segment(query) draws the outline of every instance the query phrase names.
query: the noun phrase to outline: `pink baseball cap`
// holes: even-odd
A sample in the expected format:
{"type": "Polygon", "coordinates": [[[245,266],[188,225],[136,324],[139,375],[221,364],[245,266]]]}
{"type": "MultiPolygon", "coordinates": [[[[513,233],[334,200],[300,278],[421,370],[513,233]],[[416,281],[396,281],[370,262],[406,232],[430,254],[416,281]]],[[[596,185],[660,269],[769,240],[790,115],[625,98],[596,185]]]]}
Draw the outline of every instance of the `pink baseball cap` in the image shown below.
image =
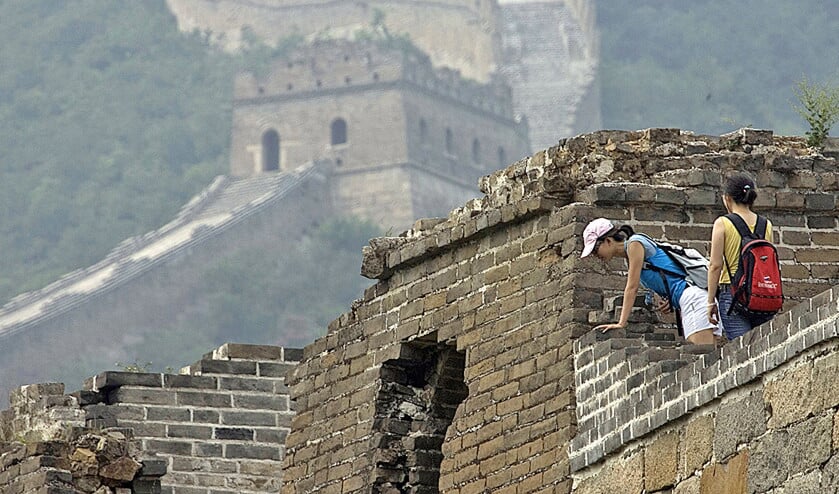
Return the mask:
{"type": "Polygon", "coordinates": [[[595,245],[598,239],[613,229],[614,227],[612,222],[605,218],[599,218],[590,222],[585,228],[583,233],[584,247],[582,251],[581,258],[587,257],[594,251],[595,245]]]}

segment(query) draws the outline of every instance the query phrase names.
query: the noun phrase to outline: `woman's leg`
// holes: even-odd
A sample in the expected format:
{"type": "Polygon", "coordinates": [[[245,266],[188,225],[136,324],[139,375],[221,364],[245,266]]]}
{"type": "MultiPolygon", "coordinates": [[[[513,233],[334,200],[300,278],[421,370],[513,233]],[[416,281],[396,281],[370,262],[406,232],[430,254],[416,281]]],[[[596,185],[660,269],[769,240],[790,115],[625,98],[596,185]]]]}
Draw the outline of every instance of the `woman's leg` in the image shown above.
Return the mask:
{"type": "Polygon", "coordinates": [[[730,290],[726,288],[720,290],[718,297],[718,309],[724,332],[726,337],[729,341],[744,334],[753,328],[748,319],[736,312],[727,313],[732,303],[732,296],[730,290]]]}
{"type": "Polygon", "coordinates": [[[716,339],[712,327],[708,329],[702,330],[696,332],[687,337],[688,342],[693,344],[704,345],[716,345],[716,339]]]}

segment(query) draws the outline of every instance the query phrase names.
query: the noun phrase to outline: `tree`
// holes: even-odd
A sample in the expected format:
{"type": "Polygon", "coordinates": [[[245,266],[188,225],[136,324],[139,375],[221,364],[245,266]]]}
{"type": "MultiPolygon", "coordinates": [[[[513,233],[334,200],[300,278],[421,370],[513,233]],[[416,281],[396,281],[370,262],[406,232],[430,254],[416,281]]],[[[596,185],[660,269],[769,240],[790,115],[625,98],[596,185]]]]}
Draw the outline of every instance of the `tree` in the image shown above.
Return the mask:
{"type": "Polygon", "coordinates": [[[805,78],[797,83],[796,94],[801,106],[795,106],[795,110],[801,115],[810,126],[810,130],[805,133],[808,145],[813,147],[822,148],[833,124],[839,121],[839,86],[833,86],[826,84],[811,83],[805,78]]]}

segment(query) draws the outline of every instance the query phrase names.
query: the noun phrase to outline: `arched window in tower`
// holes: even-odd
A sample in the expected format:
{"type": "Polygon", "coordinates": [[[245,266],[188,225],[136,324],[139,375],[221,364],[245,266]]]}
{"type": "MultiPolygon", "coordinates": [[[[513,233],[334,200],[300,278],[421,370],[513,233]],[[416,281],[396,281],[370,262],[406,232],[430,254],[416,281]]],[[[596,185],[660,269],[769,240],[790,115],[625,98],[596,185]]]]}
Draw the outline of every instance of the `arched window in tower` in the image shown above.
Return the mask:
{"type": "Polygon", "coordinates": [[[427,142],[427,124],[425,120],[420,118],[419,123],[419,130],[420,142],[424,144],[427,142]]]}
{"type": "Polygon", "coordinates": [[[479,139],[475,138],[472,144],[472,159],[474,163],[479,164],[481,161],[481,152],[479,139]]]}
{"type": "Polygon", "coordinates": [[[454,148],[454,143],[453,134],[450,128],[446,128],[445,135],[445,149],[447,154],[453,154],[454,148]]]}
{"type": "Polygon", "coordinates": [[[279,170],[280,156],[280,138],[278,132],[272,128],[262,134],[262,171],[274,171],[279,170]]]}
{"type": "Polygon", "coordinates": [[[347,141],[347,125],[345,120],[341,118],[336,118],[331,124],[331,143],[333,146],[336,145],[345,144],[347,141]]]}
{"type": "Polygon", "coordinates": [[[507,166],[507,160],[505,151],[503,147],[499,146],[497,154],[498,154],[498,161],[499,167],[503,168],[507,166]]]}

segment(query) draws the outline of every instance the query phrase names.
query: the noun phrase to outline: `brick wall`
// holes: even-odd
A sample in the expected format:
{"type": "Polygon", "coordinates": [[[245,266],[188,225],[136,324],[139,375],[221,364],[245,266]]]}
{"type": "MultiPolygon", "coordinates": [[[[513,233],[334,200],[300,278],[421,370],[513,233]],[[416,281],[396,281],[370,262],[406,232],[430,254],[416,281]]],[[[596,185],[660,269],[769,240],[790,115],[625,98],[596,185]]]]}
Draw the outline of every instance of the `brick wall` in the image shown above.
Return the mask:
{"type": "Polygon", "coordinates": [[[11,408],[0,413],[0,492],[7,494],[37,493],[42,494],[74,494],[79,492],[152,494],[160,492],[160,477],[166,473],[166,462],[150,453],[142,451],[134,444],[130,429],[96,429],[85,427],[84,413],[79,407],[79,397],[64,395],[64,385],[54,384],[26,385],[11,393],[11,408]]]}
{"type": "MultiPolygon", "coordinates": [[[[664,492],[677,494],[795,492],[837,492],[839,488],[839,445],[837,433],[839,398],[835,382],[839,361],[838,288],[833,288],[781,315],[776,320],[688,364],[677,371],[645,373],[643,363],[630,374],[644,376],[633,385],[631,377],[622,380],[628,389],[610,407],[617,410],[618,430],[598,431],[592,438],[580,434],[572,443],[571,463],[575,479],[574,494],[617,492],[664,492]]],[[[597,345],[577,357],[578,362],[590,358],[597,345]]],[[[629,368],[636,366],[637,359],[629,358],[629,368]]]]}
{"type": "Polygon", "coordinates": [[[71,395],[63,395],[63,385],[41,385],[25,387],[13,393],[12,407],[0,414],[0,429],[3,441],[67,441],[68,433],[83,427],[96,431],[121,430],[131,435],[135,450],[161,459],[165,474],[159,481],[163,493],[195,494],[250,493],[277,492],[282,478],[281,460],[284,454],[284,442],[294,414],[294,405],[289,399],[283,376],[300,357],[301,350],[268,346],[226,344],[177,374],[105,372],[87,380],[84,389],[71,395]]]}
{"type": "MultiPolygon", "coordinates": [[[[588,221],[601,215],[632,224],[637,230],[707,250],[711,222],[722,212],[719,189],[726,172],[747,171],[755,175],[761,190],[759,206],[775,223],[788,298],[786,318],[809,310],[791,308],[829,288],[836,280],[831,259],[839,250],[834,238],[837,177],[835,161],[808,149],[801,139],[776,137],[769,131],[746,129],[720,137],[698,136],[675,129],[652,129],[636,132],[599,132],[561,141],[560,145],[521,161],[480,181],[485,196],[451,212],[447,219],[421,221],[399,238],[374,239],[366,250],[362,274],[379,280],[350,311],[331,324],[327,335],[305,348],[302,361],[288,378],[298,409],[286,446],[283,492],[423,492],[423,478],[438,476],[440,492],[572,492],[572,476],[643,432],[622,409],[600,407],[606,396],[666,423],[686,414],[685,404],[670,406],[674,395],[682,396],[681,381],[665,384],[660,404],[636,406],[634,389],[653,378],[674,379],[701,365],[713,366],[714,348],[684,346],[671,325],[638,308],[628,329],[607,334],[613,340],[603,343],[589,330],[596,321],[612,317],[625,278],[619,262],[607,269],[595,260],[579,260],[580,234],[588,221]],[[438,380],[430,367],[417,364],[418,347],[430,363],[454,352],[463,356],[462,379],[438,380]],[[430,414],[440,393],[450,393],[449,407],[459,402],[452,417],[430,414]],[[431,437],[444,426],[446,431],[437,453],[431,437]],[[391,394],[412,397],[409,405],[391,394]]],[[[719,386],[737,387],[739,368],[719,386]]],[[[718,354],[740,351],[741,339],[718,354]]],[[[780,339],[768,328],[767,341],[780,339]]]]}

